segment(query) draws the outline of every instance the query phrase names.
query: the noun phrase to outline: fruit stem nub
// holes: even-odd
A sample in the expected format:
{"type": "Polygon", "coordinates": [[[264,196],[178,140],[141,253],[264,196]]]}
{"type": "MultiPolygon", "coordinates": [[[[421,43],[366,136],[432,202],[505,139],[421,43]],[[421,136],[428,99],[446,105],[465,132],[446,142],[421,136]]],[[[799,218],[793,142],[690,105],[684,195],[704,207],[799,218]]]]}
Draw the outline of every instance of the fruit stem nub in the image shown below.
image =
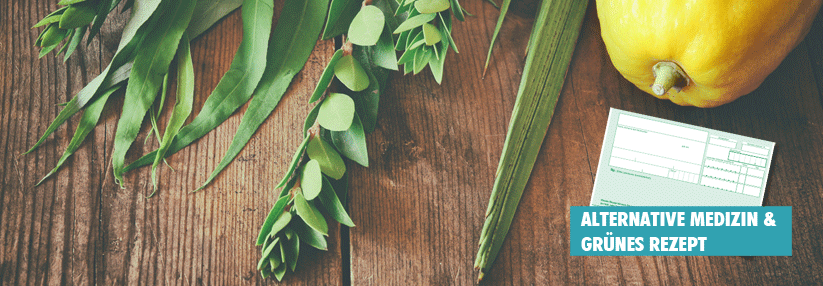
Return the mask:
{"type": "Polygon", "coordinates": [[[653,71],[655,78],[654,84],[651,86],[654,94],[661,96],[665,94],[668,90],[674,88],[678,93],[681,89],[689,84],[689,79],[678,65],[672,62],[661,61],[653,66],[653,71]]]}

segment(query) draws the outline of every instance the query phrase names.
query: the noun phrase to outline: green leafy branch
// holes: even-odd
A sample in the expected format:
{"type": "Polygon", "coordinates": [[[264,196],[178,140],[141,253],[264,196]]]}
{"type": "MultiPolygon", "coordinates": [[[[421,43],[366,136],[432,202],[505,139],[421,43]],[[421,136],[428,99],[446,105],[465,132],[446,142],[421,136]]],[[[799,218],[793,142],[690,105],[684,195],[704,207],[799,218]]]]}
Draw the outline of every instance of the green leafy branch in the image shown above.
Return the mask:
{"type": "Polygon", "coordinates": [[[346,169],[344,157],[368,168],[368,154],[365,134],[375,129],[378,100],[387,79],[386,71],[399,69],[394,47],[406,49],[406,54],[420,53],[426,55],[425,62],[405,64],[418,72],[429,64],[439,84],[442,78],[442,68],[448,46],[455,45],[451,39],[451,17],[448,8],[463,10],[458,6],[452,6],[449,1],[433,0],[406,1],[402,4],[392,0],[365,1],[360,5],[350,5],[355,1],[333,0],[323,38],[346,33],[345,42],[332,56],[308,102],[317,103],[306,118],[303,133],[304,139],[298,148],[283,178],[276,188],[282,188],[281,194],[261,228],[256,245],[263,245],[258,268],[264,278],[273,274],[280,281],[289,268],[293,271],[299,253],[295,249],[300,240],[318,249],[325,250],[328,225],[323,214],[348,227],[355,226],[340,198],[345,199],[346,169]],[[420,34],[420,44],[405,43],[410,33],[420,34]],[[335,77],[342,85],[329,85],[335,77]],[[400,34],[397,40],[392,34],[400,34]]]}

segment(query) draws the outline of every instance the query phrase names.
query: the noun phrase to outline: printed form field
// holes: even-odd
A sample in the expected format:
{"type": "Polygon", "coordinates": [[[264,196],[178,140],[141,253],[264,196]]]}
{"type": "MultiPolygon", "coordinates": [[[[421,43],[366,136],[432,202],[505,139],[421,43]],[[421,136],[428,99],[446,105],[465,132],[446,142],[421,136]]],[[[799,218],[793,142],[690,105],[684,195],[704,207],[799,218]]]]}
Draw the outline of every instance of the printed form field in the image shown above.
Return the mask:
{"type": "Polygon", "coordinates": [[[713,134],[711,132],[648,119],[622,113],[618,117],[614,140],[608,161],[609,166],[725,191],[743,194],[760,198],[765,191],[768,157],[773,146],[761,146],[713,134]]]}

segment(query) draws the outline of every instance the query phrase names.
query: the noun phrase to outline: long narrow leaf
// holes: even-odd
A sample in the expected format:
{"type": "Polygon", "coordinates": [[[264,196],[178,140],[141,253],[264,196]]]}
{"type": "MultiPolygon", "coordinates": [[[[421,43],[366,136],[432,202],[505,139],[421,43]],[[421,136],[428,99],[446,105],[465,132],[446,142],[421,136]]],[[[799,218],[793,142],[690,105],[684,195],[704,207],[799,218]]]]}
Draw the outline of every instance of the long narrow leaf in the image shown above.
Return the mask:
{"type": "Polygon", "coordinates": [[[70,117],[80,111],[101,90],[105,90],[119,82],[118,80],[128,78],[116,75],[122,75],[122,73],[116,73],[129,62],[133,59],[133,52],[140,44],[147,33],[152,30],[154,21],[150,17],[160,4],[160,0],[147,0],[136,3],[131,18],[123,30],[119,47],[112,60],[105,70],[87,85],[73,98],[68,103],[49,126],[41,137],[25,154],[29,153],[41,145],[50,134],[51,134],[70,117]]]}
{"type": "Polygon", "coordinates": [[[192,40],[214,25],[219,20],[239,7],[243,2],[243,0],[199,0],[196,6],[193,14],[198,15],[190,21],[189,26],[186,31],[186,34],[190,36],[192,40]]]}
{"type": "MultiPolygon", "coordinates": [[[[489,64],[492,53],[493,47],[498,35],[501,28],[511,2],[511,0],[503,0],[502,5],[500,8],[500,12],[497,23],[495,27],[490,45],[488,51],[486,61],[484,66],[483,75],[484,77],[488,68],[488,64],[489,64]]],[[[493,1],[492,3],[496,6],[496,5],[493,1]]]]}
{"type": "Polygon", "coordinates": [[[254,93],[255,95],[249,104],[230,146],[223,158],[207,180],[198,190],[202,189],[212,181],[241,151],[259,127],[271,113],[277,105],[286,91],[295,74],[301,70],[315,46],[323,24],[323,20],[328,4],[328,0],[290,0],[286,2],[270,42],[266,69],[262,80],[254,93]]]}
{"type": "Polygon", "coordinates": [[[67,45],[67,49],[64,56],[64,62],[68,60],[68,59],[73,53],[82,41],[87,29],[87,26],[82,26],[84,27],[76,28],[74,33],[72,37],[67,45]]]}
{"type": "MultiPolygon", "coordinates": [[[[90,44],[92,40],[100,30],[107,17],[108,13],[111,11],[111,7],[114,2],[111,0],[100,0],[97,5],[98,5],[97,9],[96,16],[92,22],[91,27],[89,30],[89,36],[86,45],[90,44]]],[[[119,1],[116,2],[119,3],[119,1]]]]}
{"type": "Polygon", "coordinates": [[[588,1],[562,0],[558,1],[543,1],[538,18],[535,23],[533,37],[523,74],[505,142],[489,204],[483,229],[480,236],[480,245],[474,266],[480,270],[479,281],[490,268],[498,253],[507,234],[518,204],[529,177],[550,123],[564,80],[578,36],[588,1]]]}
{"type": "Polygon", "coordinates": [[[353,0],[332,0],[328,13],[328,20],[326,23],[323,33],[323,39],[326,40],[345,33],[349,28],[349,26],[361,7],[363,1],[353,0]]]}
{"type": "Polygon", "coordinates": [[[194,92],[194,74],[188,36],[185,33],[181,38],[177,53],[177,93],[173,110],[166,127],[152,167],[152,180],[156,191],[156,168],[163,159],[166,151],[174,138],[192,111],[194,92]]]}
{"type": "Polygon", "coordinates": [[[79,147],[93,128],[96,126],[105,105],[110,95],[119,89],[121,86],[115,86],[104,93],[85,109],[79,124],[68,146],[54,168],[37,183],[38,186],[57,171],[62,165],[79,147]]]}
{"type": "MultiPolygon", "coordinates": [[[[263,75],[266,65],[267,45],[269,38],[273,16],[272,0],[245,0],[242,8],[243,28],[243,38],[233,60],[229,70],[223,76],[215,89],[205,102],[202,109],[192,122],[182,128],[173,141],[165,154],[168,156],[175,153],[215,128],[227,119],[235,110],[248,101],[263,75]]],[[[151,164],[156,156],[155,150],[134,162],[125,168],[125,172],[141,166],[151,164]]]]}
{"type": "Polygon", "coordinates": [[[125,158],[126,153],[136,137],[146,113],[153,102],[174,55],[183,33],[191,17],[196,0],[178,0],[165,2],[169,6],[163,5],[163,16],[155,29],[141,46],[136,55],[124,101],[122,114],[118,123],[114,141],[114,147],[112,157],[113,171],[116,182],[122,185],[122,177],[125,158]]]}

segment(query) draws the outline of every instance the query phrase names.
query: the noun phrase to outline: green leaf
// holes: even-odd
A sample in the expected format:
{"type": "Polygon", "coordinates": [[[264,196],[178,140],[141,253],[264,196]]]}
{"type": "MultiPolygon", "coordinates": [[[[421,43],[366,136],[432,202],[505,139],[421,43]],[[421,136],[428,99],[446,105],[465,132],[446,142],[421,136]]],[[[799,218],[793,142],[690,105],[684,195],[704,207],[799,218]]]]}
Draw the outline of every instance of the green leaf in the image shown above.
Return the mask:
{"type": "MultiPolygon", "coordinates": [[[[302,192],[298,192],[294,198],[294,204],[297,213],[308,226],[325,236],[328,236],[328,227],[325,220],[313,204],[310,204],[303,195],[302,192]]],[[[299,236],[303,237],[303,235],[298,232],[299,236]]]]}
{"type": "MultiPolygon", "coordinates": [[[[87,41],[87,45],[91,43],[92,39],[96,36],[106,19],[108,14],[111,10],[111,7],[115,0],[100,0],[97,5],[97,10],[89,31],[89,35],[87,41]]],[[[162,1],[153,1],[163,5],[162,1]]],[[[163,10],[157,14],[163,14],[163,10]]],[[[196,3],[191,3],[192,6],[196,3]]],[[[119,4],[119,0],[117,1],[119,4]]]]}
{"type": "Polygon", "coordinates": [[[345,206],[347,203],[347,190],[349,182],[348,181],[348,176],[344,174],[344,177],[339,180],[329,180],[337,196],[341,202],[341,204],[345,206]]]}
{"type": "Polygon", "coordinates": [[[132,69],[126,91],[122,112],[116,131],[112,156],[112,164],[115,181],[122,186],[122,177],[125,158],[126,153],[136,137],[146,113],[153,102],[162,82],[164,76],[167,72],[188,21],[191,17],[196,0],[169,1],[169,5],[161,9],[171,21],[157,26],[147,39],[142,45],[135,58],[135,63],[132,69]]]}
{"type": "Polygon", "coordinates": [[[32,28],[36,28],[47,24],[59,22],[60,18],[62,14],[68,7],[69,6],[64,6],[52,12],[45,17],[40,21],[33,26],[32,27],[32,28]]]}
{"type": "Polygon", "coordinates": [[[419,11],[421,14],[430,13],[435,13],[447,10],[450,6],[449,0],[416,0],[414,4],[415,9],[419,11]]]}
{"type": "MultiPolygon", "coordinates": [[[[380,67],[391,70],[398,70],[397,58],[391,31],[388,27],[384,27],[383,33],[377,43],[378,44],[370,49],[371,56],[374,60],[374,64],[380,67]]],[[[403,32],[402,34],[407,32],[403,32]]]]}
{"type": "Polygon", "coordinates": [[[336,77],[348,88],[353,91],[361,91],[369,86],[368,78],[360,63],[350,55],[345,55],[336,64],[334,69],[336,77]]]}
{"type": "Polygon", "coordinates": [[[340,223],[349,227],[354,227],[354,224],[341,203],[335,192],[333,187],[329,181],[324,178],[323,183],[323,188],[319,197],[323,206],[331,217],[340,223]]]}
{"type": "Polygon", "coordinates": [[[299,163],[301,158],[303,157],[303,153],[307,146],[309,141],[309,137],[307,136],[298,147],[298,148],[294,155],[290,165],[286,172],[284,176],[275,188],[275,189],[283,187],[288,181],[291,177],[297,167],[299,163]]]}
{"type": "Polygon", "coordinates": [[[275,269],[274,273],[275,277],[278,281],[282,281],[282,279],[284,276],[286,272],[286,266],[285,264],[281,264],[280,266],[275,269]]]}
{"type": "Polygon", "coordinates": [[[48,16],[44,18],[33,26],[31,27],[34,28],[40,27],[42,26],[53,23],[59,23],[61,19],[62,15],[63,14],[56,14],[54,15],[48,16]]]}
{"type": "Polygon", "coordinates": [[[464,10],[460,5],[458,0],[450,0],[451,4],[451,9],[454,13],[455,17],[456,18],[460,21],[464,21],[464,10]]]}
{"type": "Polygon", "coordinates": [[[285,244],[281,243],[279,248],[280,252],[281,262],[284,263],[285,263],[288,258],[287,255],[285,251],[284,245],[285,244]]]}
{"type": "Polygon", "coordinates": [[[404,64],[404,75],[406,75],[412,72],[414,64],[413,63],[413,55],[417,52],[415,51],[406,51],[409,52],[412,54],[412,61],[406,64],[404,64]]]}
{"type": "Polygon", "coordinates": [[[449,47],[447,43],[442,43],[439,47],[435,46],[434,49],[440,49],[439,54],[440,52],[440,57],[435,59],[430,59],[429,64],[430,69],[437,83],[439,84],[442,82],[443,72],[446,55],[448,51],[448,47],[449,47]]]}
{"type": "Polygon", "coordinates": [[[425,48],[421,48],[416,51],[414,61],[414,74],[417,74],[424,69],[428,62],[429,56],[429,50],[425,48]]]}
{"type": "Polygon", "coordinates": [[[313,200],[320,192],[322,188],[322,175],[319,163],[317,160],[312,159],[307,162],[302,168],[301,177],[301,187],[303,195],[306,200],[313,200]]]}
{"type": "Polygon", "coordinates": [[[586,11],[587,1],[563,0],[565,1],[543,1],[534,25],[530,46],[519,89],[504,145],[486,215],[486,219],[480,237],[480,244],[474,267],[480,269],[480,279],[489,270],[499,251],[507,234],[523,192],[545,137],[559,97],[586,11]]]}
{"type": "MultiPolygon", "coordinates": [[[[121,10],[121,14],[122,13],[130,9],[134,6],[134,1],[136,0],[126,0],[126,1],[121,10]]],[[[195,12],[197,12],[197,7],[195,7],[195,12]]],[[[195,14],[200,15],[199,13],[195,13],[195,14]]],[[[208,1],[210,0],[205,0],[208,1]]],[[[200,6],[199,4],[198,6],[200,6]]]]}
{"type": "Polygon", "coordinates": [[[295,270],[299,255],[299,237],[296,236],[285,241],[281,241],[281,243],[284,248],[286,256],[288,257],[287,260],[289,268],[293,271],[295,270]]]}
{"type": "Polygon", "coordinates": [[[47,47],[56,45],[60,43],[67,35],[68,31],[60,28],[56,25],[52,24],[53,25],[49,25],[43,33],[41,44],[42,47],[47,47]]]}
{"type": "Polygon", "coordinates": [[[76,29],[68,45],[64,58],[64,62],[68,60],[68,59],[73,53],[82,41],[87,29],[87,25],[76,29]]]}
{"type": "Polygon", "coordinates": [[[279,268],[282,263],[281,259],[278,257],[273,257],[276,256],[280,256],[278,251],[273,251],[272,255],[266,258],[270,261],[269,262],[271,271],[273,272],[278,268],[279,268]]]}
{"type": "Polygon", "coordinates": [[[239,7],[245,1],[241,0],[198,0],[195,10],[193,14],[198,16],[192,19],[187,27],[186,34],[192,37],[193,39],[204,32],[215,24],[219,20],[239,7]]]}
{"type": "Polygon", "coordinates": [[[398,27],[403,17],[396,17],[395,13],[399,6],[398,0],[372,0],[371,4],[381,10],[384,16],[385,22],[384,29],[388,29],[389,33],[398,27]]]}
{"type": "Polygon", "coordinates": [[[347,95],[339,93],[331,93],[322,103],[317,118],[318,122],[322,127],[331,131],[343,131],[348,129],[351,124],[355,111],[354,101],[347,95]]]}
{"type": "Polygon", "coordinates": [[[298,236],[302,241],[315,248],[319,250],[327,250],[327,243],[325,239],[323,234],[306,225],[303,221],[299,220],[293,220],[293,222],[291,225],[298,236]]]}
{"type": "Polygon", "coordinates": [[[500,9],[500,12],[497,23],[494,30],[489,48],[487,55],[486,61],[484,65],[483,76],[486,72],[487,71],[490,60],[492,53],[493,47],[498,35],[501,28],[509,7],[511,3],[511,0],[503,0],[502,5],[500,9]]]}
{"type": "MultiPolygon", "coordinates": [[[[350,159],[363,166],[368,168],[368,154],[364,130],[359,116],[356,113],[352,123],[349,129],[342,131],[335,131],[331,132],[332,142],[339,152],[350,159]]],[[[342,175],[339,177],[332,177],[339,180],[342,175]]],[[[310,152],[308,156],[312,156],[310,152]]]]}
{"type": "MultiPolygon", "coordinates": [[[[266,65],[260,63],[266,63],[267,42],[269,38],[273,15],[272,0],[244,0],[244,6],[248,9],[242,9],[243,27],[243,38],[233,60],[229,70],[224,75],[214,90],[203,105],[202,109],[192,122],[181,129],[167,153],[172,154],[205,134],[227,119],[237,108],[247,102],[262,77],[266,65]]],[[[153,158],[157,154],[150,154],[153,158]]]]}
{"type": "Polygon", "coordinates": [[[385,23],[385,18],[383,12],[378,8],[372,5],[368,5],[362,7],[350,24],[348,31],[348,40],[354,44],[362,46],[371,46],[376,44],[383,30],[385,23]]]}
{"type": "Polygon", "coordinates": [[[69,156],[71,156],[79,147],[93,128],[96,126],[105,105],[110,95],[119,89],[122,86],[117,86],[108,90],[85,109],[77,128],[71,140],[66,149],[54,168],[39,181],[36,185],[40,185],[44,181],[52,175],[59,169],[69,156]]]}
{"type": "Polygon", "coordinates": [[[293,216],[290,212],[282,212],[281,214],[272,226],[268,236],[270,237],[274,237],[289,224],[293,216]]]}
{"type": "Polygon", "coordinates": [[[322,97],[329,85],[334,75],[334,69],[339,59],[342,57],[343,53],[342,49],[338,49],[332,56],[323,72],[317,85],[309,100],[309,103],[313,103],[322,97]]]}
{"type": "Polygon", "coordinates": [[[81,4],[77,4],[69,6],[62,15],[59,22],[59,27],[63,29],[72,29],[80,27],[89,25],[96,15],[95,11],[92,6],[85,3],[81,4]]]}
{"type": "Polygon", "coordinates": [[[348,30],[351,23],[361,7],[362,1],[352,0],[332,0],[328,13],[328,20],[326,23],[323,33],[322,39],[327,40],[342,34],[348,30]]]}
{"type": "Polygon", "coordinates": [[[134,50],[139,46],[146,34],[153,30],[154,24],[151,16],[159,4],[159,1],[140,1],[136,5],[129,21],[123,29],[119,46],[112,60],[105,70],[88,84],[76,95],[72,98],[49,126],[37,142],[27,151],[23,154],[28,154],[38,147],[62,124],[86,105],[92,99],[97,95],[100,90],[104,90],[128,78],[131,65],[127,63],[132,60],[134,50]]]}
{"type": "Polygon", "coordinates": [[[289,197],[282,197],[277,200],[262,226],[256,243],[257,245],[261,245],[265,242],[269,235],[275,223],[279,218],[284,211],[285,207],[289,201],[289,197]]]}
{"type": "MultiPolygon", "coordinates": [[[[55,54],[55,58],[59,57],[60,54],[65,52],[68,46],[68,43],[64,43],[66,44],[63,44],[61,49],[55,54]]],[[[75,30],[74,29],[70,29],[67,34],[66,39],[72,39],[75,32],[75,30]]]]}
{"type": "MultiPolygon", "coordinates": [[[[221,161],[204,184],[199,188],[201,189],[210,183],[242,150],[260,126],[273,111],[285,93],[291,81],[304,65],[314,47],[322,25],[322,17],[328,4],[328,0],[314,0],[310,1],[290,0],[286,4],[273,34],[270,40],[266,68],[258,87],[254,91],[254,96],[251,100],[229,148],[221,161]]],[[[272,0],[267,0],[265,4],[269,4],[272,0]]]]}
{"type": "MultiPolygon", "coordinates": [[[[273,0],[245,0],[243,5],[249,9],[242,9],[243,27],[243,39],[235,54],[229,69],[203,104],[203,107],[192,122],[180,129],[166,153],[166,157],[179,151],[215,128],[222,123],[239,107],[247,102],[262,77],[264,71],[270,63],[266,61],[267,42],[274,13],[271,4],[273,0]]],[[[126,172],[152,163],[157,153],[153,151],[134,162],[125,168],[126,172]]]]}
{"type": "Polygon", "coordinates": [[[280,252],[274,250],[278,248],[278,244],[280,241],[280,237],[277,237],[265,248],[262,251],[262,257],[263,257],[259,263],[258,262],[258,267],[259,269],[261,265],[266,265],[264,264],[269,261],[266,260],[262,260],[268,257],[273,253],[280,252]]]}
{"type": "Polygon", "coordinates": [[[431,46],[441,41],[442,37],[439,32],[437,28],[430,24],[427,23],[422,26],[423,28],[423,32],[426,45],[431,46]]]}
{"type": "Polygon", "coordinates": [[[408,38],[407,38],[405,44],[404,42],[405,47],[404,49],[408,51],[411,44],[418,41],[423,39],[422,28],[420,29],[414,29],[409,31],[410,33],[408,38]]]}
{"type": "Polygon", "coordinates": [[[412,62],[414,59],[414,57],[416,50],[406,50],[401,56],[398,60],[398,64],[401,65],[405,65],[412,62]]]}
{"type": "MultiPolygon", "coordinates": [[[[335,179],[340,179],[346,171],[346,166],[339,154],[335,151],[333,147],[323,140],[321,136],[315,136],[310,142],[307,148],[307,155],[313,160],[317,161],[323,174],[335,179]]],[[[314,199],[309,196],[307,195],[307,199],[314,199]]]]}
{"type": "Polygon", "coordinates": [[[451,35],[452,25],[451,18],[447,12],[443,12],[438,14],[441,20],[441,25],[439,25],[440,30],[442,35],[446,35],[445,39],[449,42],[449,44],[457,54],[459,52],[453,39],[451,35]],[[444,13],[446,16],[444,17],[444,13]]]}
{"type": "Polygon", "coordinates": [[[264,279],[268,278],[272,273],[272,272],[267,266],[266,268],[262,268],[260,271],[261,273],[261,277],[264,279]]]}
{"type": "Polygon", "coordinates": [[[407,30],[400,33],[395,44],[395,50],[398,51],[404,51],[406,46],[406,41],[408,41],[408,38],[411,31],[407,30]]]}
{"type": "Polygon", "coordinates": [[[289,240],[294,239],[292,238],[296,235],[295,233],[292,229],[287,227],[288,228],[285,228],[283,232],[287,239],[289,240]]]}
{"type": "Polygon", "coordinates": [[[373,57],[375,54],[369,51],[374,47],[364,47],[354,46],[352,53],[355,58],[364,65],[364,69],[369,76],[370,85],[367,89],[353,94],[353,98],[355,102],[356,111],[360,118],[365,132],[371,132],[375,129],[379,106],[378,105],[380,96],[383,92],[383,88],[386,84],[389,76],[388,71],[377,66],[373,57]]]}
{"type": "Polygon", "coordinates": [[[188,37],[184,34],[181,38],[177,53],[177,91],[174,108],[166,126],[164,135],[160,141],[160,146],[152,166],[151,174],[155,192],[156,190],[156,168],[163,159],[166,152],[170,146],[173,139],[177,134],[192,111],[194,94],[194,73],[188,37]]]}
{"type": "Polygon", "coordinates": [[[401,23],[398,27],[393,33],[396,34],[408,30],[422,26],[422,25],[431,21],[435,18],[436,14],[432,13],[422,14],[412,17],[401,23]]]}
{"type": "MultiPolygon", "coordinates": [[[[150,17],[159,4],[159,1],[141,1],[137,5],[133,6],[131,18],[123,30],[117,52],[109,65],[104,71],[88,84],[70,101],[65,104],[63,109],[48,127],[44,133],[32,147],[23,154],[28,154],[38,147],[62,124],[81,109],[92,99],[102,91],[106,90],[128,79],[130,70],[132,66],[133,51],[139,44],[147,32],[151,30],[153,24],[150,17]]],[[[199,18],[212,18],[217,19],[221,18],[230,11],[214,9],[202,14],[198,13],[199,18]]],[[[144,156],[140,166],[150,164],[154,157],[144,156]]],[[[192,37],[197,37],[202,31],[188,33],[192,37]]],[[[62,7],[51,14],[59,13],[68,7],[62,7]]],[[[208,1],[230,2],[227,0],[201,0],[208,1]]]]}
{"type": "Polygon", "coordinates": [[[279,238],[277,238],[266,247],[262,250],[262,256],[258,263],[257,268],[260,269],[264,268],[269,262],[268,258],[274,249],[277,245],[279,240],[279,238]]]}

